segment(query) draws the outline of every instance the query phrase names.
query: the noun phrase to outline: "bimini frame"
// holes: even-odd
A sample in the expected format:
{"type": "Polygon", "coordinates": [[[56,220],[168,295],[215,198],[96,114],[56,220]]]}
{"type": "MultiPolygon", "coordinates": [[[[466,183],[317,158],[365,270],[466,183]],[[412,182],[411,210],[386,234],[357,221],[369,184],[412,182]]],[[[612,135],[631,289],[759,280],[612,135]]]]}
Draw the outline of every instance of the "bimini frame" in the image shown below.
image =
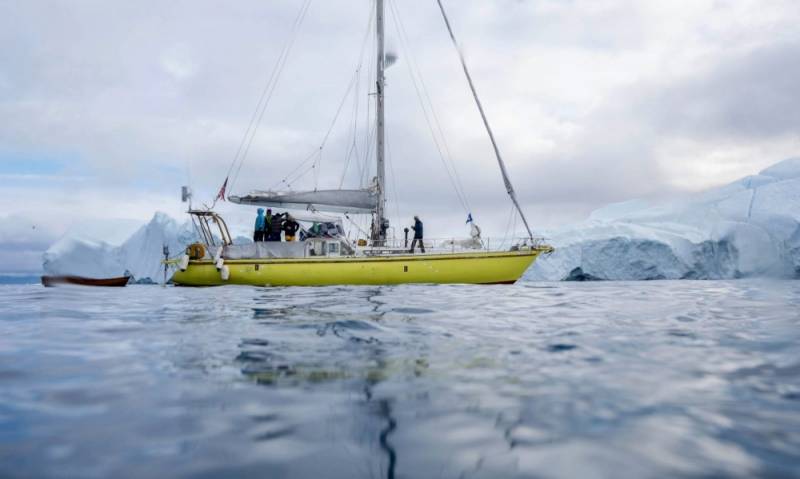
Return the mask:
{"type": "Polygon", "coordinates": [[[226,246],[232,244],[232,240],[227,226],[223,218],[214,212],[209,210],[189,210],[188,212],[191,216],[194,227],[198,231],[204,242],[207,246],[226,246]],[[218,237],[214,235],[214,229],[212,225],[215,225],[219,233],[218,237]]]}

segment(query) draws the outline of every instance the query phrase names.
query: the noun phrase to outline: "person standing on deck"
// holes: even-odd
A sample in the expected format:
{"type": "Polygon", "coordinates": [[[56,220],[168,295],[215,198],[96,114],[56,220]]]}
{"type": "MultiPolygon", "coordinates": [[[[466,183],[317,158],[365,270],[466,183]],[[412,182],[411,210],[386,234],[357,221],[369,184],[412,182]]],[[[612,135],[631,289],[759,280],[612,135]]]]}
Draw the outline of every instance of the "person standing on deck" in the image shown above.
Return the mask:
{"type": "Polygon", "coordinates": [[[414,253],[414,250],[417,244],[419,244],[421,252],[425,253],[424,245],[423,240],[423,224],[420,220],[418,216],[414,216],[414,225],[412,228],[414,231],[414,236],[409,253],[414,253]]]}
{"type": "Polygon", "coordinates": [[[257,213],[257,217],[255,221],[253,241],[256,242],[260,242],[264,241],[265,220],[263,208],[258,208],[257,213]]]}
{"type": "Polygon", "coordinates": [[[271,216],[271,221],[269,225],[269,229],[267,233],[267,241],[281,241],[281,232],[282,232],[285,213],[281,213],[271,216]]]}
{"type": "Polygon", "coordinates": [[[285,239],[285,241],[290,242],[294,241],[297,232],[300,226],[298,222],[294,220],[292,216],[287,214],[286,220],[284,223],[283,228],[285,239]]]}
{"type": "Polygon", "coordinates": [[[264,228],[263,241],[269,241],[269,235],[271,230],[272,214],[272,210],[267,208],[265,216],[264,228]]]}

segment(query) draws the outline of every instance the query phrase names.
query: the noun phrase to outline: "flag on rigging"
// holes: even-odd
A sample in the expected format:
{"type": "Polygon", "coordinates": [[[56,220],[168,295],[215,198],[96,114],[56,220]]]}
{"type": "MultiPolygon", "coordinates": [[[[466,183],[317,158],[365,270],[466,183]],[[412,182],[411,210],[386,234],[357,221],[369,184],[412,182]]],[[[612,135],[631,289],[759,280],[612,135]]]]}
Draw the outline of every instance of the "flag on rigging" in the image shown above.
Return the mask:
{"type": "Polygon", "coordinates": [[[468,218],[467,216],[466,224],[472,223],[473,221],[473,219],[471,213],[472,212],[468,213],[468,218]]]}
{"type": "Polygon", "coordinates": [[[216,200],[220,200],[225,201],[225,195],[228,181],[228,177],[227,176],[222,186],[219,191],[218,196],[217,194],[216,200]]]}

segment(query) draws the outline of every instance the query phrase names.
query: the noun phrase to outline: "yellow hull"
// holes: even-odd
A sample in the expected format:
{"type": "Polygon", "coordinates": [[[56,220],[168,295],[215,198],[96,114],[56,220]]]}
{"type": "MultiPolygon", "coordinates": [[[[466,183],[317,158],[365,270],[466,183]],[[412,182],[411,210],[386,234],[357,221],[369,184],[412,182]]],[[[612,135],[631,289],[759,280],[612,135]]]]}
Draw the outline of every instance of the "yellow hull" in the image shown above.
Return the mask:
{"type": "Polygon", "coordinates": [[[503,252],[486,252],[365,257],[328,257],[277,259],[245,259],[224,261],[230,273],[227,281],[222,280],[221,274],[211,261],[191,261],[185,271],[177,271],[173,277],[174,284],[186,286],[211,286],[229,284],[264,286],[372,285],[383,285],[411,283],[509,284],[516,282],[541,253],[550,250],[549,246],[537,249],[503,252]]]}

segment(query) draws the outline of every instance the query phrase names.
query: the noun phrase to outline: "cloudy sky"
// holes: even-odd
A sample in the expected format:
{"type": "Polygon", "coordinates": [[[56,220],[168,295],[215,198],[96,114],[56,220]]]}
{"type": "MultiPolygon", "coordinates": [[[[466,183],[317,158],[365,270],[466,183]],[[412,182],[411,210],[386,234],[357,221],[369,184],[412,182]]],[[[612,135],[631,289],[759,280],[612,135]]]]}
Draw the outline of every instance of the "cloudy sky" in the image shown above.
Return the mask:
{"type": "MultiPolygon", "coordinates": [[[[534,228],[548,228],[581,220],[589,211],[608,203],[636,198],[661,199],[720,185],[800,153],[800,3],[795,0],[701,0],[681,1],[607,0],[445,0],[450,15],[521,200],[534,228]]],[[[179,186],[191,183],[198,201],[209,202],[224,179],[303,0],[215,2],[210,1],[0,0],[0,271],[38,271],[42,250],[67,231],[95,231],[118,235],[161,210],[180,217],[179,186]]],[[[504,234],[510,209],[491,149],[434,0],[394,0],[387,19],[388,45],[400,58],[387,72],[387,120],[391,182],[389,211],[395,224],[402,227],[414,213],[424,217],[428,236],[460,234],[465,215],[434,144],[410,74],[418,66],[472,212],[490,234],[504,234]]],[[[358,65],[370,15],[370,0],[312,0],[234,188],[234,193],[275,185],[320,146],[341,103],[342,110],[314,170],[294,183],[294,187],[358,186],[360,158],[345,160],[354,138],[365,141],[368,61],[363,62],[359,93],[342,99],[358,65]]],[[[249,228],[251,209],[224,204],[221,210],[249,228]]]]}

